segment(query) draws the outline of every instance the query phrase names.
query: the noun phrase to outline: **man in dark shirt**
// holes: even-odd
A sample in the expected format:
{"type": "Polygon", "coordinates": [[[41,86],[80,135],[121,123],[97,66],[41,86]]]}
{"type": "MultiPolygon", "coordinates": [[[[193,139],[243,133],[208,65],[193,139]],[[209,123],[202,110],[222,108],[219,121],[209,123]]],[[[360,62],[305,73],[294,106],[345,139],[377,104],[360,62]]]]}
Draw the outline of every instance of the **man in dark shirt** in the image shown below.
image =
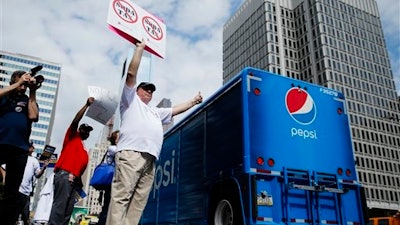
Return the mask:
{"type": "Polygon", "coordinates": [[[29,137],[31,133],[31,128],[32,122],[37,122],[39,117],[39,109],[36,100],[36,91],[41,85],[41,83],[37,83],[35,78],[30,73],[23,71],[16,71],[12,74],[9,86],[0,89],[0,164],[6,164],[6,174],[4,192],[3,198],[0,202],[0,217],[3,225],[14,225],[18,217],[18,212],[16,209],[16,201],[19,191],[18,191],[23,177],[25,166],[27,161],[29,144],[29,137]],[[24,93],[29,87],[29,97],[24,93]]]}

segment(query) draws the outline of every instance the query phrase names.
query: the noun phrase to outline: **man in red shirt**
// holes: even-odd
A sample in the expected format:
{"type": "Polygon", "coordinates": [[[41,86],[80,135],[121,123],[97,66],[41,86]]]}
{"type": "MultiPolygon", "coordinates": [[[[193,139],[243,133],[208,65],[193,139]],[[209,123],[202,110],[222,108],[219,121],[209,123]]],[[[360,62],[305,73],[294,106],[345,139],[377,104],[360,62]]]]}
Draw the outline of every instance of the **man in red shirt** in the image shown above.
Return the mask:
{"type": "Polygon", "coordinates": [[[87,100],[85,105],[79,110],[68,129],[65,136],[60,156],[54,168],[55,173],[54,178],[54,194],[53,203],[48,225],[67,225],[70,219],[73,209],[75,201],[75,192],[83,187],[83,183],[82,185],[81,177],[85,170],[89,161],[88,152],[85,147],[83,141],[88,138],[93,128],[87,124],[84,123],[77,127],[84,114],[88,108],[94,101],[94,97],[89,97],[87,100]]]}

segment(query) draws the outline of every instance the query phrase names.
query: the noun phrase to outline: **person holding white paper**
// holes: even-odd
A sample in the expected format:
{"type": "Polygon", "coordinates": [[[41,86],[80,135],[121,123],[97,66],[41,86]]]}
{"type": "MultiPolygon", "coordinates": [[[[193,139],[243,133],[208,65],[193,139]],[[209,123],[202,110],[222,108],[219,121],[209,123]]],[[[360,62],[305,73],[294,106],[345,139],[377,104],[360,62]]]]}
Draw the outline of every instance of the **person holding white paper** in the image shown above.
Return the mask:
{"type": "Polygon", "coordinates": [[[113,225],[117,224],[128,225],[137,225],[140,219],[147,202],[153,183],[155,171],[155,161],[158,159],[163,141],[163,131],[162,124],[166,124],[171,122],[173,116],[183,112],[202,102],[202,97],[200,93],[188,101],[172,107],[173,108],[161,108],[151,107],[147,104],[151,101],[153,93],[156,89],[154,84],[147,82],[142,82],[137,85],[137,74],[141,59],[145,46],[144,41],[136,44],[136,49],[129,66],[124,88],[122,92],[120,104],[120,110],[121,120],[119,141],[117,145],[117,152],[115,155],[115,163],[116,167],[111,192],[111,199],[107,217],[106,225],[113,225]]]}
{"type": "Polygon", "coordinates": [[[90,125],[83,123],[78,127],[79,123],[86,111],[94,101],[94,97],[89,97],[86,101],[84,106],[78,111],[66,132],[60,156],[54,168],[54,192],[52,208],[48,225],[68,225],[75,203],[76,192],[79,193],[83,185],[81,177],[85,170],[89,161],[89,156],[88,151],[83,142],[90,136],[90,132],[94,129],[90,125]]]}

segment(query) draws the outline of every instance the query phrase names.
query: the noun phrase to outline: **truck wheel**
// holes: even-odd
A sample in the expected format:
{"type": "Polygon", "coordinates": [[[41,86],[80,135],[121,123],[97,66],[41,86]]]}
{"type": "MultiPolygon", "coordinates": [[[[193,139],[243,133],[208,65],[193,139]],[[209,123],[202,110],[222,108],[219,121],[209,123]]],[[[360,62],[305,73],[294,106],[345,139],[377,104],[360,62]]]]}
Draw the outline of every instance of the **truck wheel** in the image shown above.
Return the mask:
{"type": "Polygon", "coordinates": [[[234,210],[231,202],[228,201],[230,200],[225,199],[221,199],[218,203],[215,210],[214,219],[214,225],[233,225],[234,223],[234,210]]]}

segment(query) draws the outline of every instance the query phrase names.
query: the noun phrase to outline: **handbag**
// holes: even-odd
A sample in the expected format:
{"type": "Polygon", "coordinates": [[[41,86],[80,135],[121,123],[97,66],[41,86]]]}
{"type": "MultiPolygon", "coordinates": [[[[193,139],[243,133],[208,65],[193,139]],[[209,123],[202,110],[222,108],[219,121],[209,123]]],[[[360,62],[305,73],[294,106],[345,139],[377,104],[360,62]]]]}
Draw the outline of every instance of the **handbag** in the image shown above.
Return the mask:
{"type": "Polygon", "coordinates": [[[104,155],[102,160],[100,164],[96,166],[90,181],[90,186],[91,186],[97,190],[105,190],[109,188],[110,188],[114,174],[115,170],[115,166],[114,162],[110,164],[106,162],[104,162],[104,160],[107,154],[107,151],[104,155]]]}

